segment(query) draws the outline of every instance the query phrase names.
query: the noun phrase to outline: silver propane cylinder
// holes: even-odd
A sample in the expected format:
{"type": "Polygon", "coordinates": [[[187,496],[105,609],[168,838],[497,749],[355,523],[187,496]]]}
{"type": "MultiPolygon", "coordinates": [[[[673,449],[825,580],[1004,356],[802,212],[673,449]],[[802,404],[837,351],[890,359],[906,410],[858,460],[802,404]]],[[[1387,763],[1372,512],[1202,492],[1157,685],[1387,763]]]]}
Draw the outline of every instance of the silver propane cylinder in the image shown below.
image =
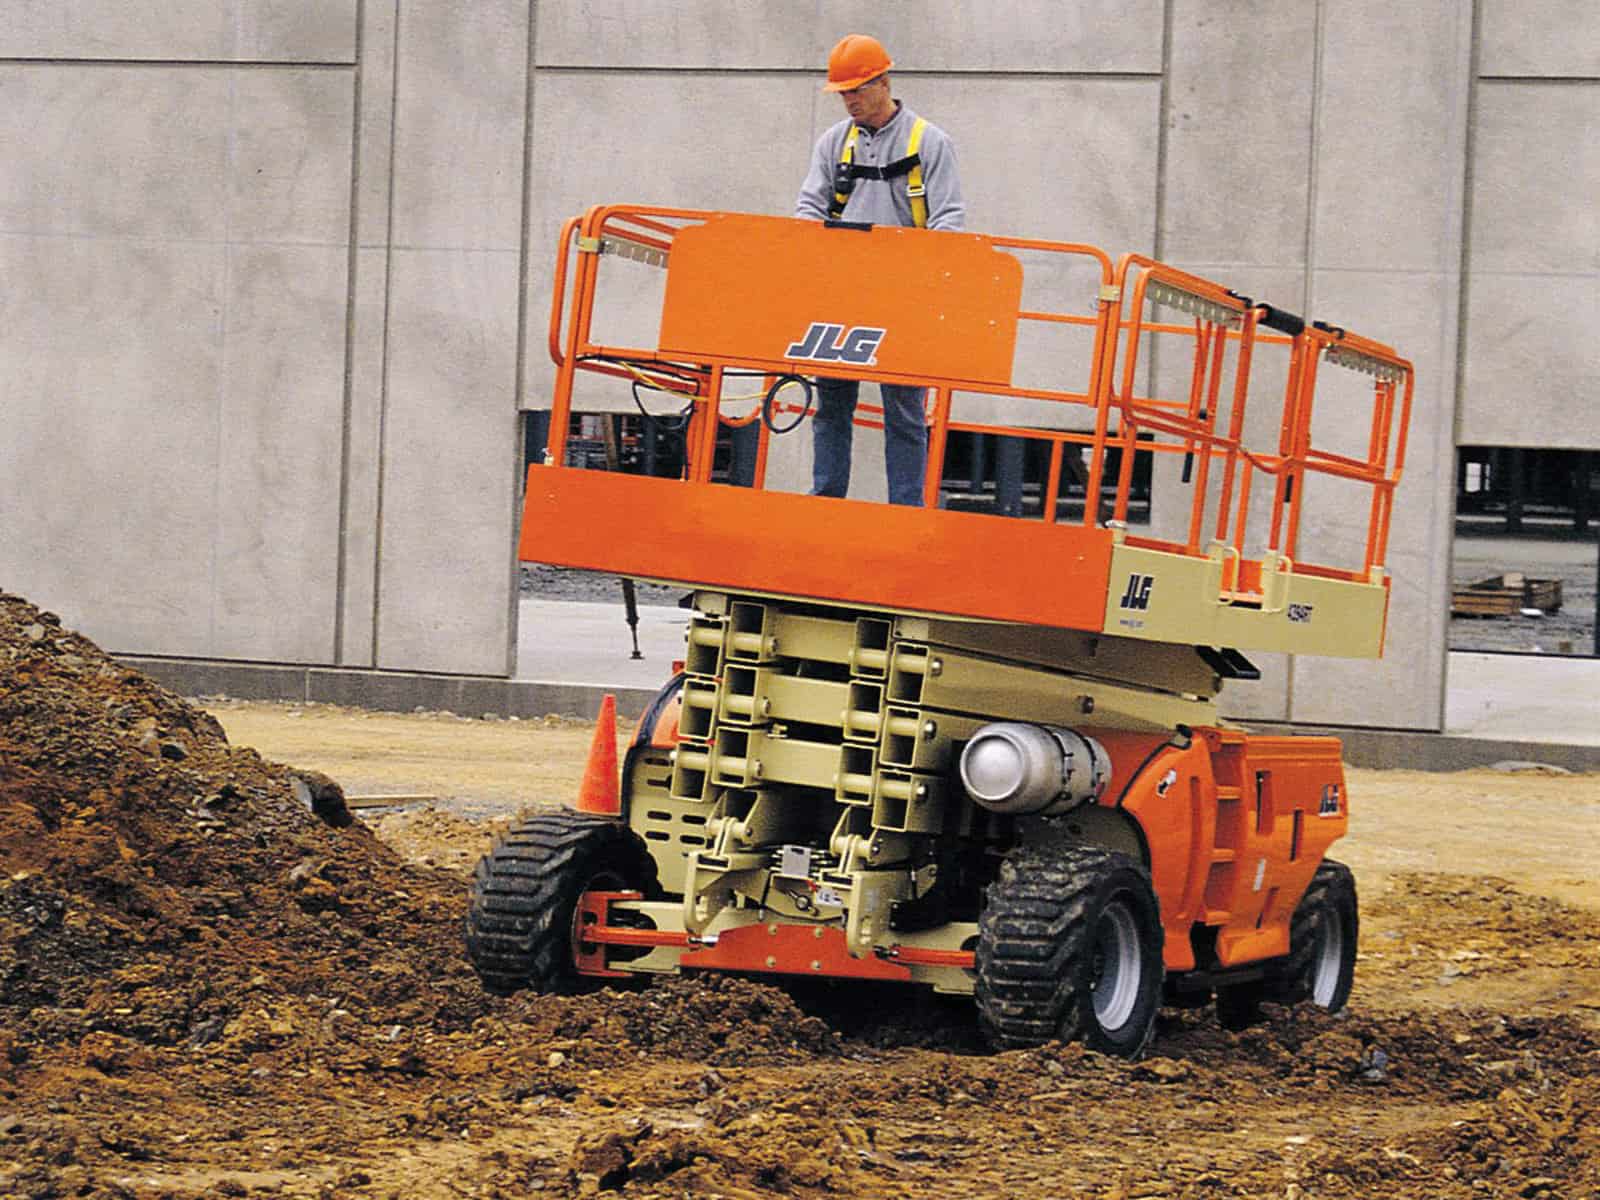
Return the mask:
{"type": "Polygon", "coordinates": [[[1016,722],[998,722],[981,727],[969,741],[960,758],[959,769],[964,787],[975,802],[992,811],[1012,815],[1058,815],[1100,797],[1109,782],[1112,767],[1105,748],[1094,739],[1068,728],[1016,722]]]}

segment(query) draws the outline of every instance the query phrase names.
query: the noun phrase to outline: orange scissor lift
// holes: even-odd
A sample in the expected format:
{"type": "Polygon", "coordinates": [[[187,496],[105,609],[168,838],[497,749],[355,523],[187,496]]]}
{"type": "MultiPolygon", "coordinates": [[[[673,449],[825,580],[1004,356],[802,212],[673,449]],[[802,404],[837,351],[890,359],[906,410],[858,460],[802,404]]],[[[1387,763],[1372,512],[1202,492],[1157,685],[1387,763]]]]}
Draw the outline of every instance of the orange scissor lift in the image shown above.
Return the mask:
{"type": "MultiPolygon", "coordinates": [[[[522,558],[680,584],[690,591],[684,662],[638,725],[615,803],[537,815],[518,826],[479,864],[468,922],[468,952],[489,987],[558,989],[631,975],[708,970],[904,981],[975,995],[982,1027],[997,1047],[1076,1037],[1109,1053],[1138,1054],[1161,1003],[1215,1002],[1230,1026],[1254,1020],[1262,1000],[1343,1006],[1351,984],[1357,926],[1354,880],[1325,855],[1348,815],[1337,739],[1252,735],[1219,719],[1215,700],[1226,679],[1256,677],[1243,650],[1372,657],[1381,652],[1390,587],[1383,557],[1413,392],[1412,366],[1384,344],[1285,312],[1139,254],[1112,259],[1088,245],[630,205],[596,206],[561,230],[549,344],[557,369],[547,462],[529,469],[521,541],[522,558]],[[775,437],[819,375],[928,388],[929,463],[921,509],[816,497],[767,487],[775,437]],[[666,479],[563,466],[576,383],[593,372],[672,396],[688,413],[683,477],[666,479]],[[1037,520],[939,508],[951,433],[1027,438],[1046,458],[1037,520]],[[655,345],[608,344],[594,334],[606,257],[666,271],[655,345]],[[1151,455],[1186,514],[1159,538],[1129,528],[1138,456],[1151,455]],[[1018,385],[1019,338],[1040,332],[1076,339],[1072,386],[1018,385]],[[719,426],[761,422],[753,489],[711,481],[719,426]],[[1338,508],[1307,523],[1342,540],[1348,562],[1320,563],[1301,546],[1307,493],[1328,485],[1338,508]],[[1339,373],[1339,407],[1317,408],[1318,380],[1339,373]],[[1081,480],[1082,516],[1059,517],[1070,478],[1081,480]],[[1038,291],[1071,291],[1068,307],[1035,307],[1038,291]],[[1330,421],[1340,451],[1313,444],[1330,421]]],[[[1058,358],[1029,351],[1050,381],[1058,358]]]]}

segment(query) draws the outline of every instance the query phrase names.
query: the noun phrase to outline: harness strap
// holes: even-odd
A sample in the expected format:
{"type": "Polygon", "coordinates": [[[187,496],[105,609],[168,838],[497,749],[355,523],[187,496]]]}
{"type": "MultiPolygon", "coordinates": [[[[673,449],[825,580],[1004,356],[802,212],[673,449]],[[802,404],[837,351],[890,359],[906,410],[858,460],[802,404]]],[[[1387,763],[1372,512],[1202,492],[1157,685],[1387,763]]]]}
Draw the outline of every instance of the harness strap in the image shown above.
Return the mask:
{"type": "Polygon", "coordinates": [[[907,186],[914,226],[918,228],[926,228],[928,220],[928,210],[919,150],[924,130],[927,123],[925,119],[919,117],[913,126],[907,145],[907,158],[900,161],[912,163],[909,169],[907,186]]]}
{"type": "Polygon", "coordinates": [[[854,163],[854,156],[860,129],[853,123],[841,150],[832,205],[829,209],[829,219],[838,220],[846,207],[854,182],[860,179],[887,181],[906,176],[908,197],[914,226],[925,229],[928,219],[926,193],[919,149],[927,121],[919,117],[914,123],[908,139],[906,156],[881,167],[854,163]]]}
{"type": "MultiPolygon", "coordinates": [[[[852,172],[855,168],[853,161],[856,144],[860,131],[858,126],[853,124],[842,148],[839,163],[852,172]]],[[[840,191],[837,187],[838,179],[837,176],[833,202],[829,209],[829,220],[839,220],[849,199],[849,191],[840,191]]]]}
{"type": "Polygon", "coordinates": [[[845,164],[851,176],[858,179],[891,180],[908,174],[921,163],[919,156],[913,154],[881,167],[851,163],[845,164]]]}

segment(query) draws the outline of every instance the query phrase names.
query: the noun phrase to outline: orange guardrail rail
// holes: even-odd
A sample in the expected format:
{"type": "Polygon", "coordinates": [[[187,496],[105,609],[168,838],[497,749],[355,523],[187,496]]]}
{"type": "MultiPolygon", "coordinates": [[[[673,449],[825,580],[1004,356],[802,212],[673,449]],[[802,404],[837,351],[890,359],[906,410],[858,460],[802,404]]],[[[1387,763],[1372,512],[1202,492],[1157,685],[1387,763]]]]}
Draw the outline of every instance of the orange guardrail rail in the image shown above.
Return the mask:
{"type": "Polygon", "coordinates": [[[1227,642],[1325,653],[1377,653],[1387,604],[1386,544],[1413,396],[1413,366],[1385,344],[1255,302],[1217,283],[1136,254],[1113,259],[1093,245],[910,229],[836,227],[785,218],[640,205],[600,205],[565,223],[559,236],[548,337],[556,372],[546,462],[529,470],[521,548],[523,558],[676,582],[906,610],[1182,640],[1175,626],[1114,618],[1123,570],[1196,581],[1229,636],[1251,628],[1239,614],[1301,615],[1357,594],[1321,584],[1377,590],[1355,606],[1375,633],[1348,650],[1280,629],[1227,642]],[[797,423],[817,376],[927,387],[928,463],[922,510],[814,497],[766,487],[774,417],[797,423]],[[563,466],[579,376],[611,376],[681,402],[687,423],[685,468],[679,480],[629,476],[563,466]],[[952,433],[1010,436],[1048,448],[1038,520],[938,509],[952,433]],[[627,345],[597,337],[601,260],[608,255],[666,269],[655,343],[627,345]],[[1362,493],[1366,519],[1359,550],[1327,563],[1301,554],[1307,485],[1324,480],[1362,493]],[[1127,528],[1138,455],[1182,465],[1173,489],[1189,490],[1181,536],[1138,536],[1127,528]],[[761,423],[753,490],[711,483],[718,427],[761,423]],[[1330,366],[1371,377],[1370,392],[1329,411],[1339,450],[1312,436],[1320,379],[1330,366]],[[1017,382],[1020,339],[1074,337],[1070,377],[1030,349],[1029,369],[1047,378],[1017,382]],[[1067,468],[1078,472],[1085,498],[1080,519],[1057,518],[1067,468]],[[1264,347],[1285,360],[1281,387],[1257,366],[1264,347]],[[1006,405],[1028,409],[1027,420],[982,416],[1006,405]],[[1037,292],[1066,293],[1067,303],[1039,305],[1037,292]],[[1355,429],[1366,430],[1365,450],[1346,444],[1355,429]]]}

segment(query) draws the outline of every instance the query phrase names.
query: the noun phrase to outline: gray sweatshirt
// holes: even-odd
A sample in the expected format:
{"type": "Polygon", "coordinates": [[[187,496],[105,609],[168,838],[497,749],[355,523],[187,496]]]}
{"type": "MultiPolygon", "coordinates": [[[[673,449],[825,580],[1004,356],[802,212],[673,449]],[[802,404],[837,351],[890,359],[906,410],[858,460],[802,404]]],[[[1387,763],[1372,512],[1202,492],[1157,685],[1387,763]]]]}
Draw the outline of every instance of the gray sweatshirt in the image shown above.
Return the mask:
{"type": "MultiPolygon", "coordinates": [[[[953,144],[942,130],[930,123],[925,127],[919,149],[928,209],[928,229],[962,231],[965,214],[953,144]]],[[[828,129],[818,140],[812,153],[810,166],[796,202],[796,217],[823,220],[833,200],[833,173],[852,124],[848,118],[828,129]]],[[[888,180],[858,179],[840,219],[880,225],[913,226],[906,176],[888,180]]],[[[885,166],[904,157],[916,114],[901,104],[893,118],[875,133],[862,128],[856,143],[853,162],[867,166],[885,166]]]]}

